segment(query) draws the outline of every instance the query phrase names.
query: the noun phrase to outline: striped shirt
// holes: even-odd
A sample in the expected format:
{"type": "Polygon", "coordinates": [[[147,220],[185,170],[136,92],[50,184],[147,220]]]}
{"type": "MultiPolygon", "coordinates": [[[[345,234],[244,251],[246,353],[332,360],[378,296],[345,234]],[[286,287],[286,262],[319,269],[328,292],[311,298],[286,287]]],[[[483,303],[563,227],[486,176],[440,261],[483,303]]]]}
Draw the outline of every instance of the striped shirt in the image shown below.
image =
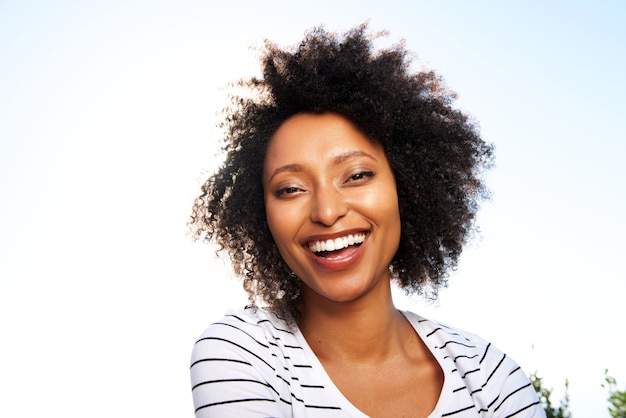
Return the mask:
{"type": "MultiPolygon", "coordinates": [[[[194,346],[191,365],[192,394],[197,418],[218,417],[295,417],[299,418],[322,417],[368,417],[346,399],[333,383],[298,329],[291,329],[281,320],[261,309],[246,308],[227,312],[223,319],[208,328],[194,346]]],[[[528,377],[514,361],[490,344],[477,336],[451,328],[409,312],[403,313],[438,361],[444,373],[444,383],[438,403],[430,417],[464,418],[469,417],[546,417],[528,377]]]]}

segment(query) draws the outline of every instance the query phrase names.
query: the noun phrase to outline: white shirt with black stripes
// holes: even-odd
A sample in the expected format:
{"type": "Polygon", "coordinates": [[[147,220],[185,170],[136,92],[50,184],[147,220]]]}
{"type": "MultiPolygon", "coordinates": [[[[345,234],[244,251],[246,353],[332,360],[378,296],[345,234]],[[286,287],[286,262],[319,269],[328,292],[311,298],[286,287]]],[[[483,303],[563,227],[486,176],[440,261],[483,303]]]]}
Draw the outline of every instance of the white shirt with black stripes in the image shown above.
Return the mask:
{"type": "MultiPolygon", "coordinates": [[[[367,417],[347,400],[335,386],[297,328],[293,329],[270,313],[261,309],[246,308],[227,312],[223,319],[209,326],[194,346],[191,363],[191,379],[196,418],[221,417],[294,417],[298,418],[367,417]]],[[[438,403],[430,417],[464,418],[469,417],[546,417],[528,377],[513,360],[484,340],[472,334],[457,330],[408,312],[403,313],[438,361],[444,373],[444,383],[438,403]]]]}

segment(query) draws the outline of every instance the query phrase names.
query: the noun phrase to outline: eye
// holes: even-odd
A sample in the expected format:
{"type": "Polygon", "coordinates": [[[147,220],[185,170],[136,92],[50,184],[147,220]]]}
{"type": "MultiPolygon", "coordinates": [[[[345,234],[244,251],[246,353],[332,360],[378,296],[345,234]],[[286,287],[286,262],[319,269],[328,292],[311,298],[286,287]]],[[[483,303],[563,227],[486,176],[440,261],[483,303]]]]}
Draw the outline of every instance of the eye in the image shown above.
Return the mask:
{"type": "Polygon", "coordinates": [[[374,172],[370,171],[360,171],[356,173],[355,173],[351,176],[350,177],[347,182],[361,181],[365,179],[370,178],[374,176],[374,172]]]}
{"type": "Polygon", "coordinates": [[[277,197],[283,197],[286,195],[291,195],[299,192],[302,190],[298,188],[293,186],[287,186],[276,190],[275,195],[277,197]]]}

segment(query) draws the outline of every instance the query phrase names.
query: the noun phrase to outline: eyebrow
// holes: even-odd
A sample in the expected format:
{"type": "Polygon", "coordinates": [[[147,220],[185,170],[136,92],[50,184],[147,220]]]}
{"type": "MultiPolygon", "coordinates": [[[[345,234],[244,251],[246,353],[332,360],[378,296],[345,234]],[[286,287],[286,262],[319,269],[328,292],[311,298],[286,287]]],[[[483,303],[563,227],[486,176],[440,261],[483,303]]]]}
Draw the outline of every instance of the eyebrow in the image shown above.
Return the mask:
{"type": "MultiPolygon", "coordinates": [[[[340,164],[350,159],[360,157],[365,157],[373,160],[377,162],[378,161],[375,157],[368,153],[358,150],[354,150],[356,151],[351,151],[337,155],[333,160],[333,164],[336,165],[340,164]]],[[[304,167],[299,164],[288,164],[283,166],[282,166],[273,171],[269,179],[270,180],[277,175],[283,172],[300,172],[304,171],[304,167]]]]}
{"type": "Polygon", "coordinates": [[[301,172],[304,170],[302,165],[298,164],[290,164],[279,167],[275,170],[274,170],[269,179],[270,180],[276,176],[277,175],[283,172],[301,172]]]}
{"type": "Polygon", "coordinates": [[[353,151],[350,151],[339,155],[335,157],[334,161],[333,161],[335,165],[339,164],[343,162],[352,158],[361,157],[366,157],[371,159],[375,161],[379,161],[377,159],[370,154],[363,151],[357,150],[353,151]]]}

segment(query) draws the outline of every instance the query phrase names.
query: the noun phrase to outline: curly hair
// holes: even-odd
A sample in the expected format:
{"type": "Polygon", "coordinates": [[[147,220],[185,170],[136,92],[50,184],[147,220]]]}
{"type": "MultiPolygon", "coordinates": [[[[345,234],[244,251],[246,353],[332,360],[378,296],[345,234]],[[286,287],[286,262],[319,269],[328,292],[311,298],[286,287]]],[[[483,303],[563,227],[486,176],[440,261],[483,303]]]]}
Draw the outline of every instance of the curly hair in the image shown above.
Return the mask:
{"type": "Polygon", "coordinates": [[[220,251],[226,251],[253,304],[261,300],[282,318],[294,320],[299,317],[300,283],[281,258],[266,221],[262,177],[265,153],[273,134],[286,119],[298,113],[321,114],[331,112],[345,117],[371,140],[382,145],[396,180],[401,222],[400,244],[390,266],[393,280],[408,293],[416,293],[434,299],[440,287],[446,285],[448,272],[456,267],[463,247],[472,232],[479,200],[488,196],[480,174],[492,164],[493,146],[482,141],[475,123],[452,105],[456,97],[433,71],[412,71],[410,54],[401,43],[388,48],[374,49],[373,42],[380,34],[369,35],[365,24],[342,34],[330,33],[322,28],[311,29],[300,44],[293,48],[282,48],[267,40],[262,58],[262,75],[238,82],[250,95],[232,95],[232,104],[225,109],[223,152],[226,160],[204,184],[194,203],[189,224],[193,237],[218,244],[220,251]]]}

